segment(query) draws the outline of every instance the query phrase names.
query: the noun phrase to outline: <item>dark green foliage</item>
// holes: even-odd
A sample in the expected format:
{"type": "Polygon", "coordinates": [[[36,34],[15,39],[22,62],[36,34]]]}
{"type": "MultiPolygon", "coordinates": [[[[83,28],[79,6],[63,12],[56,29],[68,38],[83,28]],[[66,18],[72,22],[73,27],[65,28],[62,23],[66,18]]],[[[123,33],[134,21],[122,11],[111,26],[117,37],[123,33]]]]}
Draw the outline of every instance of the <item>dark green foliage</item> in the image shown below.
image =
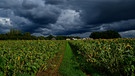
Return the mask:
{"type": "Polygon", "coordinates": [[[38,40],[45,40],[45,37],[44,36],[40,36],[36,38],[38,38],[38,40]]]}
{"type": "Polygon", "coordinates": [[[99,38],[104,39],[108,39],[117,38],[121,38],[120,34],[118,32],[111,30],[107,30],[109,31],[97,32],[92,32],[90,36],[88,37],[95,39],[101,39],[99,38]]]}
{"type": "Polygon", "coordinates": [[[5,34],[0,34],[0,40],[33,40],[42,39],[44,38],[33,36],[28,32],[24,33],[23,33],[19,30],[11,29],[10,32],[9,32],[5,34]]]}
{"type": "Polygon", "coordinates": [[[56,40],[66,40],[66,36],[56,36],[56,40]]]}
{"type": "Polygon", "coordinates": [[[50,40],[54,38],[54,36],[52,35],[50,35],[45,38],[48,40],[50,40]]]}

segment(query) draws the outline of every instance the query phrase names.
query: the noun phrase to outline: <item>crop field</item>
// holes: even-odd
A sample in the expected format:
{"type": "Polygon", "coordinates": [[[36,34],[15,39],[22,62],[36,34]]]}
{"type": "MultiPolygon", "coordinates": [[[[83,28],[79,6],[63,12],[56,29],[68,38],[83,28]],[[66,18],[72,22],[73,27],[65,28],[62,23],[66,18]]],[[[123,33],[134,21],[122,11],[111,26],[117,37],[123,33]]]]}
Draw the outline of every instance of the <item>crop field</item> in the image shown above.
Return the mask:
{"type": "Polygon", "coordinates": [[[51,65],[50,60],[55,57],[56,57],[56,55],[62,50],[63,52],[62,47],[66,46],[65,45],[65,42],[61,41],[45,41],[41,40],[39,41],[37,40],[33,41],[35,40],[29,41],[31,40],[27,41],[14,41],[10,40],[12,41],[0,41],[0,72],[1,76],[23,76],[21,75],[26,76],[35,76],[38,71],[44,71],[48,69],[49,68],[53,68],[51,67],[55,68],[52,66],[56,66],[55,63],[52,63],[51,65]]]}
{"type": "Polygon", "coordinates": [[[101,39],[101,40],[79,41],[70,41],[71,48],[72,48],[74,53],[76,56],[76,58],[80,64],[79,64],[82,69],[86,71],[86,73],[89,73],[94,75],[98,73],[103,76],[135,76],[135,40],[133,39],[115,39],[105,40],[101,39]]]}
{"type": "Polygon", "coordinates": [[[70,41],[62,40],[14,40],[0,41],[0,76],[135,76],[135,39],[107,39],[109,40],[102,39],[99,39],[95,40],[68,40],[70,41]]]}

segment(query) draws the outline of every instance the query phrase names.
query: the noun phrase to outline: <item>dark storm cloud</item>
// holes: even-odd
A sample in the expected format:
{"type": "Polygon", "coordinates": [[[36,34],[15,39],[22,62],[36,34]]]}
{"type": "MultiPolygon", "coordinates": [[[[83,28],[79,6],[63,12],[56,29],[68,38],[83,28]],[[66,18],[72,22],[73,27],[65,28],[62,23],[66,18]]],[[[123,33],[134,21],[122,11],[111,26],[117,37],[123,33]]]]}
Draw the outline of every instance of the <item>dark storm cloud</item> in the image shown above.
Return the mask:
{"type": "MultiPolygon", "coordinates": [[[[0,4],[0,8],[4,10],[8,10],[9,9],[14,13],[14,17],[11,18],[15,24],[21,25],[25,25],[26,27],[21,27],[19,28],[26,29],[27,27],[27,32],[28,30],[32,32],[36,29],[40,28],[41,27],[45,27],[50,23],[55,23],[55,20],[56,22],[58,16],[59,16],[61,9],[59,7],[52,5],[48,4],[47,6],[45,3],[45,1],[41,0],[36,1],[38,0],[12,0],[12,4],[10,0],[2,0],[0,4]],[[17,16],[19,20],[16,19],[17,18],[17,16]],[[32,23],[33,25],[32,27],[31,25],[32,23]],[[28,23],[32,22],[31,24],[28,23]],[[14,18],[16,18],[14,19],[12,18],[14,18]],[[28,25],[26,24],[30,24],[28,25]]],[[[1,13],[3,11],[0,11],[0,15],[2,18],[5,15],[7,15],[3,13],[2,15],[1,13]]],[[[9,17],[10,14],[6,16],[4,17],[9,17]]]]}
{"type": "MultiPolygon", "coordinates": [[[[80,14],[80,12],[74,11],[76,10],[68,9],[64,9],[66,10],[62,10],[62,11],[56,22],[57,23],[51,24],[50,25],[49,23],[48,28],[41,28],[36,31],[44,32],[45,30],[49,32],[48,33],[53,34],[59,35],[64,34],[68,35],[74,33],[78,31],[76,30],[80,30],[82,26],[80,26],[85,24],[81,21],[80,14]]],[[[46,32],[43,34],[47,33],[48,32],[46,32]]]]}
{"type": "Polygon", "coordinates": [[[1,25],[0,25],[1,27],[0,27],[2,29],[1,32],[5,33],[8,32],[11,28],[19,29],[19,30],[25,31],[27,28],[30,28],[33,27],[32,25],[34,24],[32,22],[24,17],[18,16],[14,14],[14,12],[12,10],[1,9],[1,11],[0,11],[0,20],[2,20],[2,22],[0,22],[1,25]],[[9,19],[9,21],[4,21],[4,20],[9,19]],[[3,21],[5,22],[7,22],[3,24],[3,21]],[[6,23],[10,23],[10,25],[6,23]],[[4,18],[4,19],[3,18],[4,18]],[[3,20],[2,19],[3,19],[3,20]]]}
{"type": "Polygon", "coordinates": [[[109,30],[113,29],[111,30],[115,30],[119,32],[131,30],[134,30],[135,28],[135,19],[131,19],[133,20],[128,20],[124,21],[116,22],[109,24],[103,24],[101,27],[104,29],[109,30]]]}
{"type": "MultiPolygon", "coordinates": [[[[26,31],[30,32],[34,34],[45,35],[51,34],[60,35],[76,35],[88,36],[90,32],[96,31],[115,30],[121,33],[124,37],[129,35],[123,35],[124,34],[128,34],[127,32],[131,33],[135,28],[135,8],[135,1],[133,0],[0,0],[0,17],[4,17],[9,18],[12,22],[12,27],[15,28],[23,30],[21,31],[26,31]]],[[[1,25],[1,30],[5,29],[6,30],[10,28],[6,28],[4,27],[8,25],[1,25]]],[[[135,35],[131,35],[129,36],[134,36],[135,35]]]]}
{"type": "MultiPolygon", "coordinates": [[[[119,32],[130,30],[134,30],[135,28],[134,24],[135,14],[134,15],[135,11],[135,1],[133,0],[80,0],[77,2],[74,0],[72,0],[72,4],[75,6],[71,8],[77,9],[76,8],[81,10],[84,12],[80,15],[83,17],[83,22],[84,20],[86,25],[82,28],[84,29],[86,30],[83,30],[84,34],[88,32],[99,31],[111,30],[115,30],[119,32]]],[[[81,34],[81,31],[80,32],[81,34]]]]}
{"type": "Polygon", "coordinates": [[[124,20],[133,19],[135,18],[135,8],[134,10],[135,6],[135,1],[133,0],[80,0],[78,1],[72,0],[72,5],[73,3],[75,7],[72,8],[79,8],[80,10],[80,7],[83,11],[84,15],[83,14],[85,21],[89,24],[95,24],[108,23],[118,21],[124,20]]]}
{"type": "Polygon", "coordinates": [[[31,10],[25,11],[19,11],[20,13],[19,12],[20,15],[25,17],[29,19],[35,23],[42,25],[42,24],[55,23],[55,20],[56,22],[58,15],[59,17],[60,9],[54,6],[50,5],[46,5],[45,7],[41,7],[35,8],[31,10]]]}
{"type": "Polygon", "coordinates": [[[131,0],[127,1],[123,1],[111,3],[112,2],[108,3],[104,3],[103,5],[99,5],[100,9],[101,9],[99,18],[97,19],[100,21],[94,21],[99,23],[103,23],[108,22],[106,23],[111,22],[112,22],[124,20],[133,19],[135,18],[135,13],[134,15],[135,11],[135,8],[134,10],[135,6],[135,1],[129,1],[131,0]]]}
{"type": "Polygon", "coordinates": [[[48,4],[56,5],[65,3],[67,0],[45,0],[47,5],[48,4]]]}

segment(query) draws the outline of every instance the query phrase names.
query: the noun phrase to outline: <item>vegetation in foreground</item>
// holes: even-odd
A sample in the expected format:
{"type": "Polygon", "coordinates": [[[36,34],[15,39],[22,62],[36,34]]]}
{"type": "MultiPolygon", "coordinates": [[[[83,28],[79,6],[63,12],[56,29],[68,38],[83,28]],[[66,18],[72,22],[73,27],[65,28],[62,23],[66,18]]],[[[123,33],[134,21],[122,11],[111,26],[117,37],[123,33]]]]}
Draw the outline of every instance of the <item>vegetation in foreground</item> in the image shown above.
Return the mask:
{"type": "Polygon", "coordinates": [[[48,74],[51,73],[55,73],[52,71],[55,71],[59,69],[59,73],[63,76],[86,76],[85,73],[88,75],[97,76],[135,76],[135,39],[108,39],[110,40],[102,39],[99,39],[95,40],[87,40],[69,41],[69,45],[68,42],[66,47],[65,45],[67,41],[59,41],[55,40],[51,41],[39,40],[14,40],[0,41],[0,68],[0,76],[34,76],[38,73],[42,72],[46,72],[48,69],[56,69],[54,70],[49,70],[52,72],[44,73],[44,75],[39,74],[36,76],[42,76],[47,75],[45,76],[53,75],[55,76],[55,74],[48,74]]]}
{"type": "Polygon", "coordinates": [[[70,41],[70,44],[73,50],[74,53],[75,51],[76,57],[77,58],[79,64],[83,70],[85,70],[88,74],[92,74],[94,72],[92,71],[93,69],[100,73],[100,75],[107,76],[135,76],[135,40],[133,39],[113,39],[107,40],[99,39],[101,40],[79,41],[70,41]]]}
{"type": "Polygon", "coordinates": [[[61,49],[65,43],[64,41],[49,41],[37,40],[23,41],[25,40],[18,41],[20,40],[14,41],[8,40],[10,41],[0,41],[0,74],[3,76],[17,76],[24,75],[31,76],[35,76],[38,71],[44,71],[48,69],[48,68],[52,68],[54,64],[48,63],[48,61],[55,57],[56,57],[57,53],[59,53],[61,50],[64,51],[61,49]]]}

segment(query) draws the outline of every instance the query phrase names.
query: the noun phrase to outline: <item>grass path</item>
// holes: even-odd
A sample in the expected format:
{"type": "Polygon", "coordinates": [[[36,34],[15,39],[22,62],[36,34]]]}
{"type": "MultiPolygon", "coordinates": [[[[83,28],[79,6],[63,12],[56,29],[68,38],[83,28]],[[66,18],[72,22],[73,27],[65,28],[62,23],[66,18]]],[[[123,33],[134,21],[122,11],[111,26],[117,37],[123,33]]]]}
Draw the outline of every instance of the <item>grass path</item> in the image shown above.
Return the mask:
{"type": "Polygon", "coordinates": [[[59,52],[56,57],[51,60],[50,63],[52,66],[49,66],[52,68],[50,68],[45,71],[37,72],[39,73],[35,76],[86,76],[86,74],[82,72],[82,71],[79,67],[79,65],[76,60],[73,53],[71,48],[69,44],[68,45],[68,41],[65,47],[63,47],[63,51],[59,52]],[[56,66],[53,66],[54,65],[56,66]]]}
{"type": "Polygon", "coordinates": [[[86,76],[80,69],[78,64],[75,59],[74,55],[71,48],[69,44],[67,42],[66,50],[65,51],[63,60],[60,66],[59,71],[62,76],[86,76]]]}

